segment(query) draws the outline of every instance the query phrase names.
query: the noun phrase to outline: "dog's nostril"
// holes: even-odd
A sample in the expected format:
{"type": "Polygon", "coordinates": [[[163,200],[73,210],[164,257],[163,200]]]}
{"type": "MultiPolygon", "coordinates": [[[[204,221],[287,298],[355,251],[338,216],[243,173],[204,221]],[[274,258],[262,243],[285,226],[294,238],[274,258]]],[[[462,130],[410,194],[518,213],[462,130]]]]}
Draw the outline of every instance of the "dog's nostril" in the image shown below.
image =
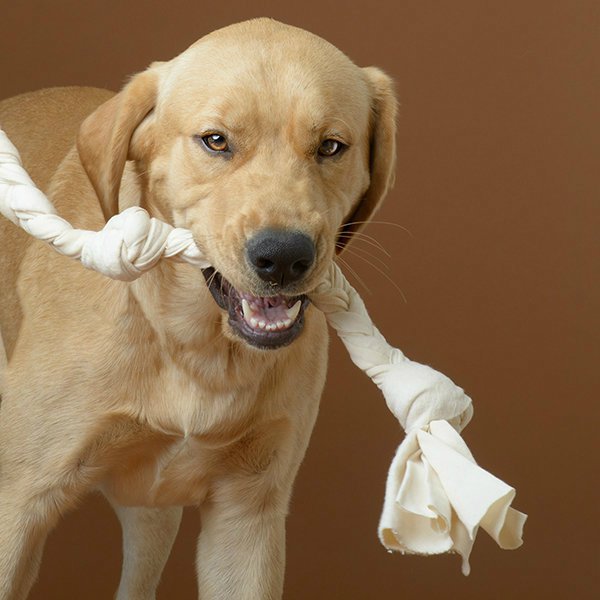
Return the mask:
{"type": "Polygon", "coordinates": [[[260,278],[269,282],[284,286],[300,279],[306,274],[314,262],[315,250],[312,240],[305,234],[296,231],[274,230],[267,229],[261,231],[248,241],[246,247],[248,262],[260,278]]]}
{"type": "Polygon", "coordinates": [[[254,265],[260,269],[267,269],[272,268],[274,264],[272,261],[262,257],[258,257],[255,261],[254,265]]]}
{"type": "Polygon", "coordinates": [[[304,274],[310,267],[313,262],[308,260],[304,259],[295,262],[290,267],[292,272],[297,274],[300,276],[304,274]]]}

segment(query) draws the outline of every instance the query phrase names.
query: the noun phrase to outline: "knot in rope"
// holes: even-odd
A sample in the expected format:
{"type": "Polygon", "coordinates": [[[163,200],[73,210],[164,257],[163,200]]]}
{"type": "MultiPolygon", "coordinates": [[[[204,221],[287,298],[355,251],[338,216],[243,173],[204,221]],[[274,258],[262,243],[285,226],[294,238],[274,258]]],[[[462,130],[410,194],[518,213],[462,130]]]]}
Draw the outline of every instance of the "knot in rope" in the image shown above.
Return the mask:
{"type": "Polygon", "coordinates": [[[344,343],[354,363],[367,374],[382,391],[388,407],[407,432],[426,425],[433,420],[447,420],[459,431],[463,429],[471,418],[473,412],[471,399],[446,376],[430,367],[411,361],[397,348],[392,347],[374,325],[360,296],[347,280],[337,265],[332,263],[324,281],[311,296],[313,303],[327,315],[327,319],[344,343]]]}
{"type": "Polygon", "coordinates": [[[81,261],[84,266],[114,279],[132,281],[151,268],[162,258],[178,258],[201,268],[210,266],[195,242],[191,231],[174,227],[149,215],[145,210],[139,207],[132,207],[112,217],[101,231],[95,232],[73,228],[66,220],[58,216],[53,205],[35,185],[23,167],[18,151],[0,128],[0,213],[34,237],[49,244],[60,253],[81,261]]]}

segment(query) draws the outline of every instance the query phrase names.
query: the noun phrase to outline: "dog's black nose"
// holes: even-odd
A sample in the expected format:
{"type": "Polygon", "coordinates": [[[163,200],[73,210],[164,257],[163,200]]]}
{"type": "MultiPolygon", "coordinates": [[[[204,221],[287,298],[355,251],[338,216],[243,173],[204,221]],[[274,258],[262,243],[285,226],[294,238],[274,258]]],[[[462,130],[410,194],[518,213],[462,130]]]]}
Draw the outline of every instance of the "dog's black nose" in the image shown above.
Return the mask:
{"type": "Polygon", "coordinates": [[[268,282],[275,283],[283,287],[288,284],[299,280],[303,277],[313,264],[315,257],[315,249],[312,239],[305,234],[297,231],[292,231],[269,229],[264,229],[259,232],[247,242],[246,249],[248,260],[260,278],[268,282]]]}

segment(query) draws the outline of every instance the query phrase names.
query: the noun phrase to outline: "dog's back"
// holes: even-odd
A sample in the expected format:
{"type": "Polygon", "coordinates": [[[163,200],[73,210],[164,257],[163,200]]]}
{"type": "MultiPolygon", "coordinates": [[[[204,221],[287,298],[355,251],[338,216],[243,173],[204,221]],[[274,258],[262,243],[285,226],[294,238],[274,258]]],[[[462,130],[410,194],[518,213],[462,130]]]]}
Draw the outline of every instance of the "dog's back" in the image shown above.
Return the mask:
{"type": "MultiPolygon", "coordinates": [[[[77,131],[82,120],[98,106],[112,96],[112,92],[96,88],[82,87],[63,87],[40,90],[0,101],[0,124],[19,151],[25,167],[38,187],[46,191],[57,168],[74,143],[77,131]]],[[[0,256],[0,292],[0,395],[2,388],[2,371],[13,350],[17,338],[22,316],[17,290],[17,283],[21,263],[29,246],[34,240],[6,219],[0,218],[0,245],[2,249],[0,256]]]]}

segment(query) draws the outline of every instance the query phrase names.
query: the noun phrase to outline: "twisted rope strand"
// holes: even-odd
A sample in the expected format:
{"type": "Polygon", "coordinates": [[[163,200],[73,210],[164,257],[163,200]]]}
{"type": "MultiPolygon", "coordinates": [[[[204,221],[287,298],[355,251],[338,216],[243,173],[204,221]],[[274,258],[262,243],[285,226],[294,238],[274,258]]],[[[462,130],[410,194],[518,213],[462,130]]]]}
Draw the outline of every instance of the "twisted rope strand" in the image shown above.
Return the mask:
{"type": "Polygon", "coordinates": [[[447,377],[431,368],[410,360],[398,349],[391,346],[373,323],[359,294],[349,283],[337,265],[332,263],[326,278],[311,295],[312,302],[326,315],[328,322],[338,333],[355,364],[368,375],[382,391],[389,408],[406,431],[425,426],[431,421],[443,419],[451,422],[460,431],[467,425],[473,414],[471,399],[447,377]]]}
{"type": "Polygon", "coordinates": [[[191,231],[172,226],[149,216],[145,210],[139,207],[132,207],[111,218],[101,231],[95,232],[73,228],[69,223],[58,215],[53,205],[35,185],[23,167],[18,151],[5,133],[0,128],[0,213],[34,237],[49,244],[59,253],[82,262],[85,267],[92,269],[112,278],[127,281],[132,281],[154,266],[162,257],[180,259],[200,268],[210,266],[194,241],[191,231]]]}

